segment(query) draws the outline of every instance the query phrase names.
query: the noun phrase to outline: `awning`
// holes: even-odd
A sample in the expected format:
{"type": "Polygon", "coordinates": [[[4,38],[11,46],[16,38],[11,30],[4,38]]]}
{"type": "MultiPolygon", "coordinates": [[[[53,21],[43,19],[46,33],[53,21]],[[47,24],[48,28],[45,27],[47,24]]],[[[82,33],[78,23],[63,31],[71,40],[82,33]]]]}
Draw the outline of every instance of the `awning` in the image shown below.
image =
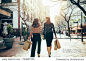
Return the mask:
{"type": "MultiPolygon", "coordinates": [[[[65,29],[68,30],[68,28],[65,29]]],[[[71,27],[70,30],[72,30],[71,27]]]]}
{"type": "Polygon", "coordinates": [[[8,16],[6,17],[11,17],[11,12],[6,11],[8,10],[0,9],[0,18],[4,17],[8,16]]]}
{"type": "MultiPolygon", "coordinates": [[[[77,27],[75,27],[71,30],[77,30],[77,27]]],[[[81,30],[83,28],[78,27],[78,30],[81,30]]]]}

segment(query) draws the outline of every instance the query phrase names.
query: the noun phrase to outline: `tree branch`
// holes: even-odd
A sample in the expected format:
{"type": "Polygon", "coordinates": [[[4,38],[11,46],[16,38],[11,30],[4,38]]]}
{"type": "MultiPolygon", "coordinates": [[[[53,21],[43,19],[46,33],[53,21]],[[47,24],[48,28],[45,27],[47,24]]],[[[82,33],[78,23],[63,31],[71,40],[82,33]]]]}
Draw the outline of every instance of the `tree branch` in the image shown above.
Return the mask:
{"type": "Polygon", "coordinates": [[[76,3],[74,0],[70,0],[70,1],[72,4],[76,4],[76,3]]]}
{"type": "Polygon", "coordinates": [[[64,12],[65,16],[63,15],[62,14],[60,10],[60,15],[66,20],[64,21],[68,21],[66,19],[66,15],[67,15],[63,10],[62,8],[60,9],[64,12]]]}
{"type": "Polygon", "coordinates": [[[73,9],[71,5],[71,12],[69,17],[69,21],[70,20],[72,13],[75,7],[73,9]]]}
{"type": "Polygon", "coordinates": [[[78,0],[77,2],[79,5],[80,1],[80,0],[78,0]]]}
{"type": "MultiPolygon", "coordinates": [[[[86,17],[86,12],[84,8],[79,4],[74,1],[75,0],[70,0],[71,3],[77,6],[84,12],[84,13],[86,17]]],[[[80,0],[77,1],[80,2],[80,0]]]]}
{"type": "Polygon", "coordinates": [[[84,13],[86,17],[86,12],[84,8],[81,6],[77,4],[76,4],[84,13]]]}

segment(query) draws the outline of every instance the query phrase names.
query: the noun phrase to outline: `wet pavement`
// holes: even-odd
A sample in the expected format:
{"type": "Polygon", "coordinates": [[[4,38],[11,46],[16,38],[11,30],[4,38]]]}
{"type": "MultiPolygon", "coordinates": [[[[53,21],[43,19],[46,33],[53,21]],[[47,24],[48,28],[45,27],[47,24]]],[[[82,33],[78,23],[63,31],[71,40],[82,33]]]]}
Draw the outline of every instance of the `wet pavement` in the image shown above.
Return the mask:
{"type": "MultiPolygon", "coordinates": [[[[53,39],[52,44],[51,57],[86,57],[86,44],[83,44],[80,39],[71,39],[71,42],[70,39],[59,39],[59,41],[61,45],[61,49],[54,50],[54,43],[55,39],[53,39]]],[[[23,49],[23,45],[19,45],[19,43],[24,43],[23,38],[21,42],[18,37],[17,39],[16,37],[16,41],[13,43],[13,47],[11,49],[7,49],[5,46],[1,48],[0,49],[0,57],[30,57],[31,49],[28,49],[28,51],[26,51],[23,49]]],[[[41,47],[41,55],[40,53],[41,57],[48,57],[48,54],[46,44],[46,40],[43,40],[42,38],[41,47]]],[[[36,53],[35,54],[37,58],[37,48],[36,50],[36,53]]],[[[58,34],[57,38],[59,36],[58,34]]],[[[63,35],[62,37],[64,37],[63,35]]],[[[85,39],[84,41],[86,41],[85,39]]]]}

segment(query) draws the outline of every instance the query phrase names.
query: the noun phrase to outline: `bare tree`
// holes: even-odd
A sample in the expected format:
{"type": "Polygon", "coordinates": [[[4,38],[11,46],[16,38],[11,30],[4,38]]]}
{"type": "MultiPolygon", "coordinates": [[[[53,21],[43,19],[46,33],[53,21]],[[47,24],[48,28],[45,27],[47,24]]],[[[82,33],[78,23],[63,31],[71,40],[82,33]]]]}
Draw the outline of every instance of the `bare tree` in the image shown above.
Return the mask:
{"type": "Polygon", "coordinates": [[[84,8],[82,7],[80,3],[86,4],[86,1],[79,2],[81,1],[79,0],[77,0],[77,2],[74,0],[70,0],[71,3],[77,6],[82,10],[86,17],[86,12],[84,8]]]}
{"type": "Polygon", "coordinates": [[[63,20],[61,16],[55,16],[55,20],[56,24],[57,25],[59,30],[63,29],[63,27],[64,29],[66,25],[66,21],[63,20]]]}
{"type": "Polygon", "coordinates": [[[69,22],[73,13],[73,11],[75,7],[71,4],[69,4],[71,5],[66,7],[68,8],[65,8],[61,7],[60,15],[62,16],[67,23],[68,24],[68,28],[69,38],[70,36],[70,30],[69,25],[70,27],[69,22]]]}
{"type": "Polygon", "coordinates": [[[58,20],[57,25],[59,29],[59,32],[62,27],[60,20],[59,22],[58,20]]]}
{"type": "Polygon", "coordinates": [[[66,21],[61,20],[61,23],[62,27],[66,29],[66,21]]]}

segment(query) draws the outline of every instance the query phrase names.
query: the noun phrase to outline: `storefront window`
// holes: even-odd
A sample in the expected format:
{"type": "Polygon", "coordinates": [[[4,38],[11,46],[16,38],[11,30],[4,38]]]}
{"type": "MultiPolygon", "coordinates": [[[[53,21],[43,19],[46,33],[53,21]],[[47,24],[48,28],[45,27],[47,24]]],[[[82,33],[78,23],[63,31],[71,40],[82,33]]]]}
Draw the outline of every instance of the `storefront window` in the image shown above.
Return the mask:
{"type": "Polygon", "coordinates": [[[11,3],[13,1],[11,0],[2,0],[2,3],[11,3]]]}

